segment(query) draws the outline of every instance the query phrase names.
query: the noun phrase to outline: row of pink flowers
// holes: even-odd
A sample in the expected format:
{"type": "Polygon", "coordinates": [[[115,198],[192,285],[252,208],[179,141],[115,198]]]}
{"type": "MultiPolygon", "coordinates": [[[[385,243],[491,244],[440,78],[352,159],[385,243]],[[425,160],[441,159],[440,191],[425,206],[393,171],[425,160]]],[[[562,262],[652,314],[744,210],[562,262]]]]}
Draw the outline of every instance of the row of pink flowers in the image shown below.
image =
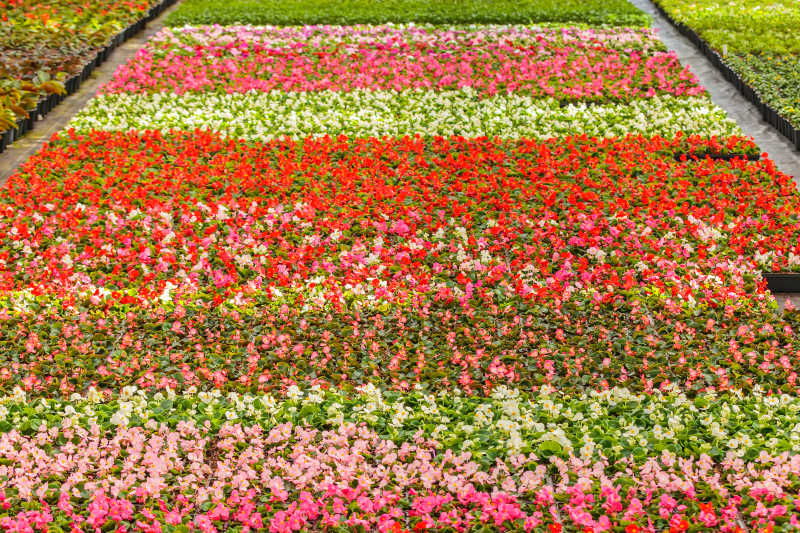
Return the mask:
{"type": "Polygon", "coordinates": [[[549,27],[492,25],[469,28],[407,25],[366,25],[348,26],[326,25],[290,26],[236,26],[202,25],[203,26],[165,27],[147,42],[146,48],[156,51],[173,50],[193,54],[197,47],[216,46],[225,46],[230,48],[256,46],[268,49],[287,47],[291,48],[322,47],[347,43],[383,44],[391,46],[406,44],[424,44],[431,47],[447,44],[480,45],[491,42],[503,42],[524,45],[544,43],[549,46],[598,47],[624,50],[635,49],[649,53],[653,51],[665,51],[664,46],[651,28],[588,28],[571,26],[555,28],[549,27]]]}
{"type": "MultiPolygon", "coordinates": [[[[273,45],[237,36],[192,46],[165,38],[140,51],[126,64],[120,67],[105,88],[107,92],[203,91],[245,92],[249,91],[394,90],[417,89],[448,90],[472,88],[482,95],[515,92],[573,100],[585,99],[612,100],[660,95],[698,95],[704,92],[695,76],[679,62],[674,52],[613,48],[598,40],[579,41],[555,38],[517,42],[510,40],[466,41],[461,34],[445,31],[428,41],[385,40],[378,32],[373,41],[363,38],[354,42],[273,45]]],[[[390,37],[398,30],[387,30],[390,37]]]]}
{"type": "Polygon", "coordinates": [[[630,459],[614,464],[537,457],[533,454],[500,458],[487,467],[468,454],[445,449],[435,441],[418,438],[397,444],[362,426],[347,424],[328,431],[284,423],[270,429],[229,423],[214,433],[190,420],[171,428],[150,421],[147,428],[135,427],[106,432],[96,428],[53,427],[25,436],[13,430],[0,436],[0,503],[7,513],[0,524],[8,532],[44,531],[54,523],[75,531],[99,531],[111,526],[120,531],[161,531],[162,526],[182,524],[202,533],[236,530],[268,529],[272,532],[360,526],[368,530],[390,531],[440,529],[467,531],[482,526],[504,530],[559,530],[562,526],[581,531],[683,531],[691,527],[730,532],[738,531],[741,523],[756,528],[797,525],[800,502],[796,480],[800,473],[800,456],[763,454],[749,463],[730,453],[726,459],[716,464],[707,455],[681,459],[667,452],[638,463],[630,459]]]}

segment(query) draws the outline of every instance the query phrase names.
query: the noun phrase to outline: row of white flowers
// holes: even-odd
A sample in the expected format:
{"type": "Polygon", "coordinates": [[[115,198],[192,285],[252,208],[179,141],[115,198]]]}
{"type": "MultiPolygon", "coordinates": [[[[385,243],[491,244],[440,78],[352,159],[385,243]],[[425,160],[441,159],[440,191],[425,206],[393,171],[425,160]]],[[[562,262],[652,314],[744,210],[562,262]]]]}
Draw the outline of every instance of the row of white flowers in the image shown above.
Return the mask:
{"type": "Polygon", "coordinates": [[[723,394],[703,393],[693,398],[675,390],[645,395],[618,388],[601,392],[591,391],[578,396],[561,394],[546,386],[533,395],[501,386],[488,397],[471,397],[455,392],[432,394],[418,388],[407,393],[380,390],[369,384],[354,393],[291,386],[282,397],[189,390],[179,395],[170,390],[153,394],[127,386],[110,402],[92,388],[86,396],[75,395],[68,401],[38,399],[28,401],[20,389],[11,397],[0,399],[0,425],[39,430],[54,426],[111,427],[118,425],[172,425],[188,420],[217,427],[230,422],[268,426],[288,422],[316,427],[336,427],[344,423],[364,423],[395,439],[433,438],[448,448],[471,451],[491,458],[529,452],[579,455],[586,459],[633,457],[644,458],[666,450],[681,455],[708,454],[719,459],[730,451],[751,460],[763,449],[772,454],[800,451],[800,398],[788,395],[763,395],[757,387],[746,395],[735,391],[723,394]]]}
{"type": "Polygon", "coordinates": [[[470,89],[440,92],[416,90],[400,91],[251,92],[246,94],[190,93],[179,95],[166,93],[146,94],[106,94],[97,96],[68,125],[81,132],[93,129],[115,131],[142,130],[214,130],[231,137],[260,140],[286,136],[295,137],[344,134],[350,136],[456,135],[513,138],[547,138],[578,134],[599,137],[623,136],[629,134],[672,136],[681,131],[687,135],[716,136],[744,135],[739,127],[707,97],[657,97],[624,103],[600,104],[575,103],[564,106],[552,99],[540,99],[520,94],[498,95],[481,99],[470,89]]]}

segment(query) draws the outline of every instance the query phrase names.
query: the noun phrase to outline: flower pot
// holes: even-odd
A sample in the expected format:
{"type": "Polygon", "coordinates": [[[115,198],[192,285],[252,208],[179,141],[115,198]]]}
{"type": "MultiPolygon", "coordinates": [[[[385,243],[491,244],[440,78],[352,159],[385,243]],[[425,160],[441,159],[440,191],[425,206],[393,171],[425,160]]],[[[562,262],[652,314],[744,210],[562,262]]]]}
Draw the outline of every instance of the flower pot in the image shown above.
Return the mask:
{"type": "Polygon", "coordinates": [[[10,144],[11,140],[11,131],[13,130],[7,130],[1,133],[0,136],[0,152],[4,151],[6,147],[10,144]]]}
{"type": "Polygon", "coordinates": [[[800,293],[800,272],[765,272],[763,275],[767,282],[767,287],[771,292],[786,293],[800,293]]]}
{"type": "Polygon", "coordinates": [[[75,75],[68,79],[65,84],[66,90],[68,94],[74,94],[77,90],[80,84],[80,79],[79,75],[75,75]]]}

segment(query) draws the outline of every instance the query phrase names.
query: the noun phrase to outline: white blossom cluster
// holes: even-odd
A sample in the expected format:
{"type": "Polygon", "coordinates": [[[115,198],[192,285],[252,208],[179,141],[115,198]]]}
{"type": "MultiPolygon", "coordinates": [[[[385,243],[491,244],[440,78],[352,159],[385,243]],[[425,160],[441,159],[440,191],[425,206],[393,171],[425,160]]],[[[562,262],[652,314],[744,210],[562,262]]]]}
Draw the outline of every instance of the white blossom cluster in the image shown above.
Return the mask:
{"type": "Polygon", "coordinates": [[[742,457],[759,450],[800,452],[800,398],[784,394],[765,395],[758,385],[746,394],[736,390],[722,394],[707,392],[691,398],[676,390],[639,395],[622,388],[590,392],[579,395],[562,394],[544,385],[535,395],[503,386],[496,387],[489,397],[470,397],[457,390],[432,394],[418,386],[403,394],[366,385],[353,394],[340,391],[291,386],[281,395],[224,393],[218,390],[199,391],[192,386],[179,395],[170,389],[153,393],[132,386],[126,387],[110,401],[94,388],[85,395],[74,394],[69,401],[30,398],[19,388],[11,395],[0,399],[0,422],[19,426],[27,422],[37,429],[54,424],[66,427],[108,427],[173,423],[177,420],[211,420],[215,423],[257,423],[267,428],[281,423],[333,427],[346,423],[360,423],[383,428],[390,435],[404,439],[417,435],[435,439],[443,445],[469,451],[509,456],[528,451],[578,455],[587,460],[680,445],[687,453],[732,454],[742,457]]]}
{"type": "Polygon", "coordinates": [[[556,100],[539,98],[517,93],[501,94],[482,98],[471,88],[437,92],[424,90],[390,91],[356,90],[352,91],[215,93],[102,94],[92,100],[68,125],[81,133],[92,129],[114,131],[145,130],[212,130],[226,136],[251,140],[266,140],[286,136],[298,138],[329,135],[366,136],[401,136],[405,135],[442,136],[461,135],[471,137],[534,138],[538,139],[585,134],[591,137],[612,137],[630,134],[671,137],[680,132],[708,137],[742,135],[741,128],[707,97],[679,97],[665,96],[620,103],[573,103],[563,106],[556,100]]]}

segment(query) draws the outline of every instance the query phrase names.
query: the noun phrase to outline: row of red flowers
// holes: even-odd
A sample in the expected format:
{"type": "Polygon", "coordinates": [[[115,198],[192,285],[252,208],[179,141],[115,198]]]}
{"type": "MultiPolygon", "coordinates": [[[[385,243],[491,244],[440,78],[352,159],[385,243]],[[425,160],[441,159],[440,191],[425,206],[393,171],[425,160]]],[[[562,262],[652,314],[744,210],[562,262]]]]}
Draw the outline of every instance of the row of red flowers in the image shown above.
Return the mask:
{"type": "Polygon", "coordinates": [[[541,142],[476,139],[328,139],[247,143],[204,133],[67,135],[47,146],[12,178],[0,196],[0,286],[7,296],[0,314],[0,378],[6,391],[19,383],[36,392],[85,390],[92,383],[111,390],[126,384],[265,389],[300,381],[332,383],[371,381],[402,389],[416,382],[458,385],[472,392],[508,380],[526,388],[548,383],[577,388],[621,383],[648,391],[675,382],[692,389],[753,385],[796,390],[798,345],[791,322],[775,314],[756,271],[794,267],[798,254],[800,195],[770,161],[677,161],[672,149],[722,149],[717,143],[692,139],[564,139],[541,142]]]}

